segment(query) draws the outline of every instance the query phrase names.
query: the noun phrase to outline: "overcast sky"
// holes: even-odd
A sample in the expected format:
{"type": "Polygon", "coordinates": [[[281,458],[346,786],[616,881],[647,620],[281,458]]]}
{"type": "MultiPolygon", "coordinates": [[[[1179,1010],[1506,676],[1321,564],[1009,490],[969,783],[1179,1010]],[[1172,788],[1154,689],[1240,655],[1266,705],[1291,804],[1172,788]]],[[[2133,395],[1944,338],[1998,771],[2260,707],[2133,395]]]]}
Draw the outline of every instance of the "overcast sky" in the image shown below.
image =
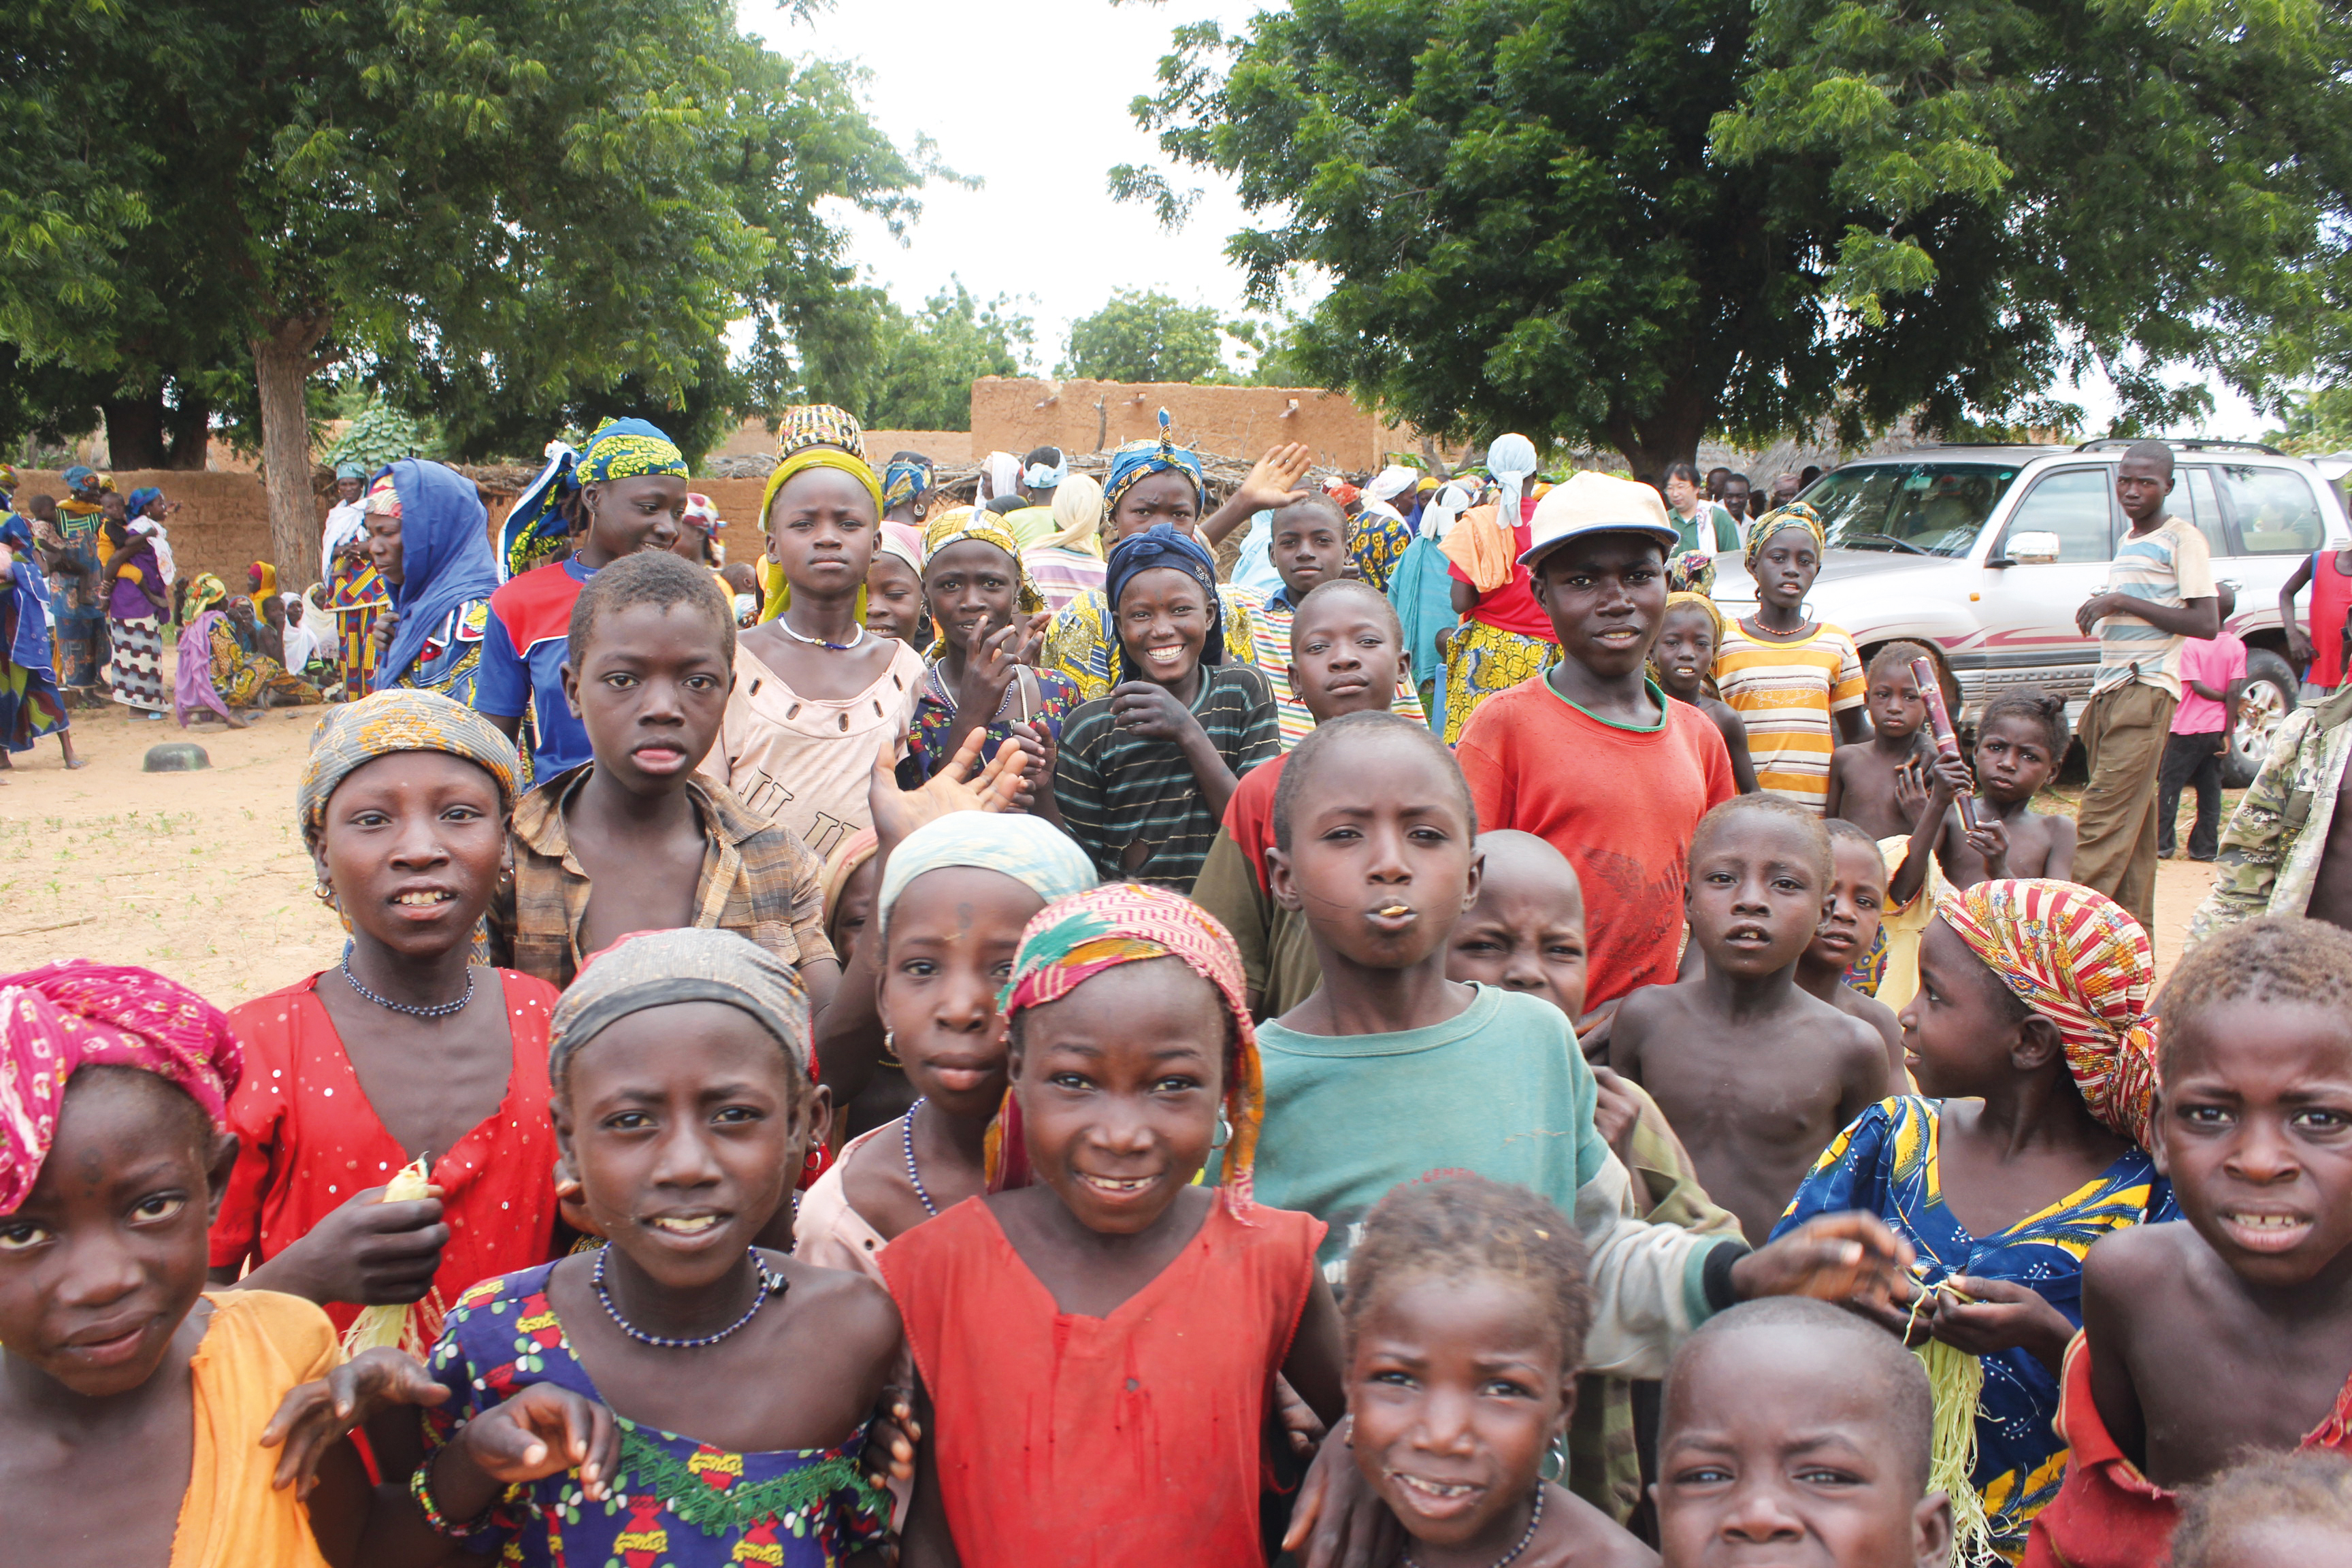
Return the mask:
{"type": "MultiPolygon", "coordinates": [[[[903,247],[879,224],[851,214],[855,259],[910,310],[957,276],[985,302],[1003,295],[1037,324],[1029,369],[1050,374],[1064,350],[1069,321],[1096,310],[1118,288],[1156,289],[1232,316],[1244,312],[1241,274],[1223,258],[1225,238],[1251,221],[1228,184],[1206,170],[1170,170],[1174,183],[1203,193],[1188,223],[1173,235],[1162,231],[1147,207],[1112,202],[1106,188],[1108,168],[1123,163],[1163,164],[1154,138],[1135,124],[1129,105],[1157,86],[1154,71],[1176,26],[1210,18],[1235,32],[1261,5],[1252,0],[1176,0],[1114,5],[1108,0],[1021,0],[1014,5],[961,0],[843,0],[812,24],[792,23],[771,0],[738,0],[741,26],[783,53],[855,61],[869,70],[865,100],[877,123],[904,147],[928,133],[947,166],[984,182],[978,191],[935,184],[924,194],[924,215],[903,247]]],[[[2217,414],[2194,434],[2254,437],[2264,423],[2242,398],[2215,384],[2217,414]]],[[[2115,405],[2105,383],[2056,393],[2084,405],[2091,429],[2104,429],[2115,405]]]]}

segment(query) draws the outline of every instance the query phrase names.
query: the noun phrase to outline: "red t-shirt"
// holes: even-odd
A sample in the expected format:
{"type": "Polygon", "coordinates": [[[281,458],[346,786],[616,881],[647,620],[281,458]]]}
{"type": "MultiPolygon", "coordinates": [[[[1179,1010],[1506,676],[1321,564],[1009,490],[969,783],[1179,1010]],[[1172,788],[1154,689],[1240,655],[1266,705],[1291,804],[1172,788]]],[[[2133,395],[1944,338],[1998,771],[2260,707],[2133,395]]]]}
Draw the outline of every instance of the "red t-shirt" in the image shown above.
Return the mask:
{"type": "MultiPolygon", "coordinates": [[[[1549,616],[1536,602],[1531,592],[1530,569],[1515,562],[1511,579],[1502,586],[1481,596],[1465,618],[1512,633],[1549,642],[1557,640],[1549,616]]],[[[1538,501],[1528,497],[1521,501],[1522,521],[1515,530],[1514,552],[1522,553],[1532,545],[1532,534],[1529,523],[1538,501]]],[[[1449,575],[1454,580],[1468,584],[1472,579],[1457,565],[1449,565],[1449,575]]]]}
{"type": "MultiPolygon", "coordinates": [[[[228,1018],[246,1052],[242,1078],[228,1104],[227,1123],[240,1145],[219,1215],[210,1232],[210,1266],[222,1268],[268,1261],[362,1190],[383,1184],[410,1160],[370,1105],[330,1016],[315,994],[316,976],[231,1010],[228,1018]]],[[[478,1280],[548,1262],[558,1206],[553,1182],[555,1146],[550,1114],[549,1040],[556,988],[514,971],[499,971],[514,1048],[507,1088],[496,1110],[446,1152],[435,1151],[431,1180],[442,1189],[444,1221],[452,1231],[434,1282],[445,1307],[478,1280]]],[[[325,1308],[339,1331],[348,1328],[361,1308],[338,1302],[325,1308]]]]}
{"type": "Polygon", "coordinates": [[[1544,837],[1570,860],[1582,884],[1589,952],[1587,1007],[1614,1001],[1643,984],[1672,983],[1675,976],[1689,846],[1696,825],[1708,809],[1736,794],[1726,747],[1716,726],[1695,706],[1666,700],[1662,728],[1639,732],[1603,722],[1580,710],[1537,677],[1490,699],[1473,714],[1455,752],[1474,799],[1480,830],[1519,829],[1544,837]]]}
{"type": "Polygon", "coordinates": [[[1286,752],[1262,763],[1242,777],[1230,798],[1222,825],[1249,860],[1261,891],[1268,891],[1265,850],[1274,845],[1273,809],[1277,780],[1290,753],[1286,752]]]}

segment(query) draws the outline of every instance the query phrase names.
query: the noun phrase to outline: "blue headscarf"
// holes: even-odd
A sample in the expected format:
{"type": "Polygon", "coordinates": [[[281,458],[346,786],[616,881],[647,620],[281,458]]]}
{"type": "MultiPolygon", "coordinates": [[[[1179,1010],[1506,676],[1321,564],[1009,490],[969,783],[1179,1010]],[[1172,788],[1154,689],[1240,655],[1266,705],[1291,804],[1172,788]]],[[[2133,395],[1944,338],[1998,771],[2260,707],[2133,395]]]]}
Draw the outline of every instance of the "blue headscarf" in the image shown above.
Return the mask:
{"type": "Polygon", "coordinates": [[[126,515],[128,520],[136,521],[142,517],[147,505],[153,500],[163,499],[163,492],[157,487],[140,487],[133,489],[128,499],[126,515]]]}
{"type": "Polygon", "coordinates": [[[1116,647],[1121,680],[1143,679],[1118,636],[1119,599],[1126,586],[1139,572],[1167,567],[1186,573],[1203,587],[1210,625],[1201,657],[1202,665],[1222,665],[1224,653],[1224,633],[1213,557],[1197,540],[1167,523],[1159,523],[1114,545],[1106,566],[1106,627],[1116,647]]]}
{"type": "Polygon", "coordinates": [[[52,668],[52,651],[47,610],[49,592],[28,523],[22,516],[10,512],[0,516],[0,544],[5,544],[14,552],[8,599],[12,600],[15,613],[12,644],[5,651],[6,661],[44,674],[52,668]]]}
{"type": "Polygon", "coordinates": [[[496,559],[486,534],[487,514],[474,483],[440,463],[409,458],[388,468],[400,504],[403,582],[391,587],[392,604],[400,622],[377,677],[378,685],[389,686],[408,670],[422,653],[428,637],[452,612],[471,600],[487,598],[499,584],[496,559]]]}
{"type": "Polygon", "coordinates": [[[1192,480],[1197,503],[1202,485],[1202,468],[1198,455],[1189,448],[1177,446],[1172,441],[1171,416],[1164,407],[1158,411],[1159,438],[1125,442],[1114,454],[1104,489],[1104,513],[1112,516],[1125,492],[1142,479],[1163,471],[1181,471],[1192,480]]]}
{"type": "Polygon", "coordinates": [[[495,557],[502,581],[550,562],[565,552],[572,529],[562,504],[589,484],[646,474],[688,474],[688,468],[679,448],[658,427],[640,418],[605,419],[576,452],[561,441],[551,442],[544,451],[550,463],[519,498],[501,526],[499,542],[495,557]]]}
{"type": "Polygon", "coordinates": [[[935,469],[928,458],[894,458],[887,466],[883,479],[883,506],[885,510],[901,504],[911,503],[933,487],[935,469]]]}

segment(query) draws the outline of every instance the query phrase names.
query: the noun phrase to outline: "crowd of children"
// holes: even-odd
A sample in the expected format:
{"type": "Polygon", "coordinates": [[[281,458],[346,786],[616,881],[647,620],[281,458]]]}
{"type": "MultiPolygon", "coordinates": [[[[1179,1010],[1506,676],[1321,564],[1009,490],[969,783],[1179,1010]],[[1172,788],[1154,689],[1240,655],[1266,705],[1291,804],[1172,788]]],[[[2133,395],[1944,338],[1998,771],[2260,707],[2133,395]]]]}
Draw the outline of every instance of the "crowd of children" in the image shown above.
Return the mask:
{"type": "MultiPolygon", "coordinates": [[[[161,974],[78,961],[0,978],[0,1474],[26,1560],[299,1564],[2192,1564],[2340,1560],[2352,1517],[2352,933],[2296,913],[2233,908],[2158,989],[2142,922],[2069,877],[2073,823],[2032,809],[2069,743],[2062,703],[2014,691],[1985,706],[1967,752],[1935,749],[1919,646],[1861,651],[1804,611],[1825,532],[1801,503],[1745,523],[1757,610],[1727,619],[1684,556],[1737,525],[1677,469],[1667,492],[1597,473],[1543,482],[1526,441],[1496,441],[1487,473],[1309,492],[1303,449],[1278,448],[1220,503],[1171,430],[1121,450],[1100,488],[1042,448],[979,506],[944,505],[919,453],[874,471],[847,415],[807,407],[787,416],[748,586],[721,574],[710,508],[658,429],[625,420],[556,455],[493,542],[472,488],[430,462],[355,476],[328,533],[337,604],[371,595],[373,694],[327,710],[293,805],[321,899],[348,934],[335,966],[226,1014],[161,974]],[[1227,582],[1213,545],[1257,513],[1275,588],[1227,582]],[[1443,677],[1414,663],[1437,584],[1449,583],[1443,677]]],[[[14,605],[42,562],[2,531],[14,605]]],[[[190,596],[191,621],[217,635],[216,580],[190,596]]]]}

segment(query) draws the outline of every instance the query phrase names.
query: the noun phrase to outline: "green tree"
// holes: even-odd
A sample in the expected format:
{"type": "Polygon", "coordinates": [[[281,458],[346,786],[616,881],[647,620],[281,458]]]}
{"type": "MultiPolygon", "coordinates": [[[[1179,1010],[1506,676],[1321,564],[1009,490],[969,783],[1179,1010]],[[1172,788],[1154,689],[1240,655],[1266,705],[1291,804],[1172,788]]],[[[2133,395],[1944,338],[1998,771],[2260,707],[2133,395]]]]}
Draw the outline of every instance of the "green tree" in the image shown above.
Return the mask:
{"type": "MultiPolygon", "coordinates": [[[[1229,242],[1262,304],[1300,267],[1318,268],[1334,285],[1297,330],[1295,359],[1323,385],[1353,389],[1433,435],[1464,438],[1518,428],[1538,440],[1614,446],[1641,472],[1689,458],[1709,430],[1757,439],[1830,417],[1850,437],[1919,408],[1929,424],[2063,422],[2043,391],[2068,364],[2103,363],[2135,418],[2161,418],[2197,406],[2198,390],[2164,384],[2162,364],[2185,359],[2254,378],[2317,349],[2273,331],[2286,302],[2331,306],[2340,258],[2344,89],[2324,63],[2346,58],[2332,20],[2321,48],[2235,12],[2201,18],[2217,36],[2238,17],[2246,54],[2182,46],[2187,4],[2148,14],[2083,0],[1966,0],[1931,12],[1871,0],[1296,0],[1229,38],[1213,23],[1182,28],[1138,114],[1175,163],[1220,170],[1268,221],[1229,242]],[[2269,171],[2300,157],[2322,165],[2276,179],[2269,171]]],[[[1180,219],[1190,200],[1155,169],[1113,170],[1113,191],[1180,219]]]]}
{"type": "Polygon", "coordinates": [[[880,299],[875,354],[849,404],[870,428],[960,430],[971,427],[971,382],[982,376],[1018,374],[1034,339],[1034,321],[1013,311],[1011,300],[1002,297],[984,307],[956,279],[911,316],[886,299],[880,299]]]}
{"type": "Polygon", "coordinates": [[[0,196],[0,334],[35,361],[93,369],[125,357],[103,326],[110,315],[226,297],[213,316],[245,346],[257,405],[278,560],[299,579],[315,555],[305,384],[321,368],[356,363],[398,401],[442,416],[457,450],[472,450],[523,410],[562,409],[572,398],[626,391],[677,411],[714,410],[793,363],[796,342],[830,353],[828,315],[856,300],[840,230],[817,210],[836,196],[903,223],[923,171],[866,123],[840,69],[786,61],[737,32],[727,0],[352,0],[343,5],[226,7],[213,0],[26,0],[1,154],[15,155],[9,193],[0,196]],[[718,346],[730,321],[754,320],[753,363],[736,373],[718,346]],[[153,289],[132,258],[167,252],[194,286],[153,289]],[[127,85],[137,84],[138,111],[121,111],[127,85]]]}
{"type": "Polygon", "coordinates": [[[1161,293],[1120,289],[1100,310],[1071,323],[1066,355],[1057,373],[1061,376],[1138,383],[1202,381],[1222,369],[1222,329],[1216,311],[1207,307],[1188,307],[1161,293]]]}

